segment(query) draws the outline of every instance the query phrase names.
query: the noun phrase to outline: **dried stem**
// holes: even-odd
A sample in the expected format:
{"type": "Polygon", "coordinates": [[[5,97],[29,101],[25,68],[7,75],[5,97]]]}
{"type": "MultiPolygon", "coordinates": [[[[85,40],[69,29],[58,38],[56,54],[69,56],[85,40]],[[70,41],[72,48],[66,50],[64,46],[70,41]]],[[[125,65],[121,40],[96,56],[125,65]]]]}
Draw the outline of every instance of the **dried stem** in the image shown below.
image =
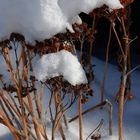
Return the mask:
{"type": "Polygon", "coordinates": [[[54,100],[55,108],[56,112],[54,121],[53,121],[52,136],[52,140],[55,140],[55,135],[57,127],[58,127],[60,134],[63,140],[65,140],[66,139],[64,133],[62,126],[62,124],[61,119],[57,119],[60,118],[62,117],[60,117],[62,112],[60,111],[58,111],[60,106],[61,106],[62,102],[60,97],[60,93],[58,89],[58,91],[54,91],[54,100]]]}
{"type": "Polygon", "coordinates": [[[21,136],[17,129],[11,124],[5,115],[0,108],[0,116],[3,118],[1,120],[3,124],[7,126],[15,138],[17,140],[21,140],[21,136]]]}
{"type": "Polygon", "coordinates": [[[117,40],[122,54],[123,56],[124,58],[125,56],[125,54],[123,50],[122,45],[120,41],[119,37],[115,28],[113,24],[112,28],[116,37],[117,40]]]}
{"type": "Polygon", "coordinates": [[[104,66],[104,73],[103,80],[101,86],[101,102],[103,102],[104,98],[104,91],[106,79],[107,71],[107,66],[109,58],[109,48],[111,40],[112,24],[113,23],[111,23],[109,31],[109,36],[107,45],[106,54],[106,58],[104,66]]]}
{"type": "Polygon", "coordinates": [[[21,97],[20,87],[20,83],[19,85],[15,75],[13,71],[12,65],[9,52],[9,48],[7,47],[5,47],[4,50],[6,63],[11,75],[11,77],[13,81],[14,82],[17,89],[17,94],[19,103],[21,107],[22,121],[24,127],[25,137],[26,135],[26,140],[29,140],[28,132],[27,128],[27,124],[25,118],[26,115],[24,106],[23,105],[23,101],[21,97]]]}
{"type": "Polygon", "coordinates": [[[37,137],[38,140],[42,140],[41,139],[40,133],[38,127],[36,123],[36,118],[34,114],[34,109],[31,97],[29,92],[28,89],[29,88],[27,74],[28,74],[27,65],[27,59],[26,54],[24,49],[26,48],[23,48],[23,59],[22,57],[23,65],[24,66],[23,69],[24,73],[23,71],[25,82],[26,80],[27,93],[27,97],[30,109],[30,111],[33,121],[35,130],[37,137]]]}
{"type": "Polygon", "coordinates": [[[107,103],[109,107],[108,111],[109,113],[109,135],[112,135],[112,117],[113,119],[112,114],[113,110],[112,103],[108,100],[106,100],[107,103]]]}
{"type": "Polygon", "coordinates": [[[119,140],[122,140],[123,138],[123,123],[122,125],[123,120],[122,122],[123,117],[124,103],[124,98],[126,86],[127,78],[126,74],[127,72],[128,52],[129,44],[129,40],[126,30],[124,22],[124,20],[125,19],[121,18],[122,26],[124,34],[125,48],[125,57],[123,58],[124,62],[123,61],[124,65],[122,76],[122,80],[120,94],[119,106],[118,119],[119,135],[119,140]]]}
{"type": "Polygon", "coordinates": [[[102,119],[97,127],[90,133],[86,139],[87,140],[93,135],[91,134],[93,134],[100,130],[100,129],[103,124],[103,119],[102,119]]]}
{"type": "Polygon", "coordinates": [[[82,101],[81,103],[82,99],[82,92],[80,90],[79,103],[79,140],[83,140],[83,134],[82,133],[83,129],[82,116],[82,101]]]}
{"type": "MultiPolygon", "coordinates": [[[[95,109],[103,106],[106,105],[107,101],[106,103],[106,100],[104,101],[103,102],[93,106],[94,107],[92,107],[88,109],[83,112],[82,111],[82,115],[84,115],[90,112],[95,110],[95,109]]],[[[69,120],[69,124],[70,123],[74,121],[79,118],[79,115],[76,115],[76,116],[69,120]]]]}

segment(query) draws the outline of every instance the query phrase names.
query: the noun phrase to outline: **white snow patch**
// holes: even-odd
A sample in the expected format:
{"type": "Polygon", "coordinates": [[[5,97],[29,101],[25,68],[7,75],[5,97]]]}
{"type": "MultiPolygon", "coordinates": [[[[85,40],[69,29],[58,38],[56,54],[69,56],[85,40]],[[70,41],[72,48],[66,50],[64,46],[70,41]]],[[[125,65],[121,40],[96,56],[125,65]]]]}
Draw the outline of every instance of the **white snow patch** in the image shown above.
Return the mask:
{"type": "Polygon", "coordinates": [[[50,78],[61,75],[63,76],[64,80],[66,80],[73,85],[78,85],[83,83],[87,83],[87,79],[84,71],[76,56],[75,56],[71,53],[65,50],[61,50],[60,52],[47,54],[42,56],[40,60],[38,60],[34,69],[34,72],[37,79],[43,81],[49,78],[50,78]]]}
{"type": "Polygon", "coordinates": [[[119,1],[120,0],[29,0],[0,0],[0,40],[3,40],[9,38],[10,34],[13,32],[19,33],[23,35],[28,43],[36,43],[33,41],[37,40],[41,41],[45,39],[50,38],[54,35],[58,33],[64,32],[66,28],[73,32],[73,30],[71,24],[74,22],[82,23],[79,17],[75,17],[81,12],[85,12],[87,13],[96,8],[100,7],[105,4],[111,9],[115,9],[122,8],[122,6],[119,1]]]}
{"type": "Polygon", "coordinates": [[[5,126],[2,124],[0,124],[0,136],[7,135],[5,134],[10,133],[9,129],[5,126]]]}
{"type": "Polygon", "coordinates": [[[82,12],[88,13],[92,11],[93,9],[98,8],[104,5],[106,5],[110,8],[108,9],[119,9],[123,7],[120,2],[119,0],[59,0],[58,3],[60,6],[62,11],[65,16],[66,18],[67,16],[68,21],[70,20],[76,15],[82,12]]]}

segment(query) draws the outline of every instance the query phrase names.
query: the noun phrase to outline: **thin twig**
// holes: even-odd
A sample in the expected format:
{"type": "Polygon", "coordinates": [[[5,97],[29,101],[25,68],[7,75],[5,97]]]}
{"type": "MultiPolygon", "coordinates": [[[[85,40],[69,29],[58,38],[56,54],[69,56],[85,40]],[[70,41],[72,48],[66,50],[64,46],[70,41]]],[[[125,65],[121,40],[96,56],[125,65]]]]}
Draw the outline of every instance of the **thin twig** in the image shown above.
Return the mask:
{"type": "Polygon", "coordinates": [[[92,133],[93,135],[97,130],[98,132],[103,124],[104,120],[102,118],[98,126],[90,133],[86,139],[87,140],[88,140],[91,135],[92,137],[92,133]]]}
{"type": "Polygon", "coordinates": [[[106,100],[107,103],[109,107],[108,111],[109,113],[109,135],[112,135],[112,118],[113,118],[112,114],[113,110],[112,103],[108,100],[106,100]]]}
{"type": "Polygon", "coordinates": [[[115,28],[113,24],[112,28],[113,26],[112,30],[113,29],[115,35],[119,45],[121,52],[124,58],[125,56],[125,54],[123,50],[122,45],[119,38],[115,28]]]}
{"type": "MultiPolygon", "coordinates": [[[[95,109],[103,106],[106,105],[107,101],[106,103],[106,100],[104,101],[103,102],[93,106],[93,107],[90,108],[86,110],[81,114],[84,115],[90,112],[95,110],[95,109]]],[[[70,123],[74,121],[79,118],[79,115],[76,116],[69,120],[69,124],[70,123]]]]}
{"type": "Polygon", "coordinates": [[[130,75],[130,74],[139,68],[140,68],[140,65],[137,66],[133,68],[133,69],[126,73],[126,76],[130,75]]]}
{"type": "Polygon", "coordinates": [[[107,73],[107,66],[109,58],[109,50],[111,39],[112,27],[112,23],[111,23],[109,31],[109,36],[107,45],[106,54],[106,60],[104,66],[104,73],[103,80],[101,86],[101,102],[103,102],[104,98],[104,92],[106,79],[107,73]]]}
{"type": "Polygon", "coordinates": [[[83,128],[82,115],[82,101],[81,103],[82,97],[82,92],[80,90],[79,103],[79,109],[78,107],[79,111],[79,140],[83,140],[83,132],[82,134],[83,128]]]}

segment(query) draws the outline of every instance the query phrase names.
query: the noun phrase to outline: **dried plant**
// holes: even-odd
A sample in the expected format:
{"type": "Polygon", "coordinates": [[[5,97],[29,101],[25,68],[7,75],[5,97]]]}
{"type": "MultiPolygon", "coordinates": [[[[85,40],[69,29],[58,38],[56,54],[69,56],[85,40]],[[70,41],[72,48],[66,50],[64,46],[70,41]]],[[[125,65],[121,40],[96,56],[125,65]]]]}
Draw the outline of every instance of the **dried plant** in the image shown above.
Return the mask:
{"type": "MultiPolygon", "coordinates": [[[[125,97],[129,99],[133,97],[131,93],[131,73],[136,69],[140,67],[138,66],[131,70],[130,50],[129,46],[132,40],[130,40],[129,29],[130,18],[129,17],[130,13],[129,4],[133,2],[133,0],[120,0],[125,7],[122,9],[109,12],[108,7],[104,6],[93,11],[88,15],[93,19],[92,26],[87,25],[89,24],[84,23],[80,25],[76,24],[73,25],[74,33],[67,32],[66,34],[60,34],[56,35],[50,39],[47,39],[42,42],[36,41],[36,45],[34,46],[26,44],[25,40],[23,36],[15,33],[12,33],[9,40],[7,40],[0,42],[0,55],[2,55],[5,62],[1,62],[6,64],[10,80],[11,78],[11,83],[6,82],[4,78],[5,75],[0,74],[0,81],[2,86],[0,88],[0,123],[8,127],[11,132],[15,138],[17,140],[25,139],[28,140],[32,139],[37,140],[41,140],[43,136],[44,140],[49,140],[48,132],[46,123],[46,119],[50,120],[52,128],[52,140],[56,140],[56,133],[60,133],[62,140],[66,140],[67,139],[64,132],[64,126],[67,130],[70,123],[75,120],[79,118],[79,140],[83,140],[83,127],[82,120],[84,115],[98,108],[108,105],[109,109],[109,134],[112,135],[112,104],[109,100],[103,99],[105,98],[104,91],[106,79],[107,70],[107,66],[109,58],[109,52],[110,42],[112,38],[113,32],[118,43],[118,48],[120,52],[118,58],[118,63],[119,69],[122,74],[120,84],[119,91],[115,98],[119,103],[118,122],[119,136],[119,140],[122,140],[122,122],[124,106],[125,97]],[[34,69],[33,64],[33,58],[37,55],[41,56],[48,53],[57,52],[64,49],[73,53],[76,54],[76,42],[79,42],[80,46],[80,59],[81,63],[85,69],[88,78],[89,84],[84,84],[73,86],[65,80],[64,82],[62,76],[55,77],[42,82],[36,80],[32,73],[34,69]],[[91,61],[93,50],[94,50],[93,45],[96,38],[95,35],[97,32],[96,25],[101,17],[104,17],[109,20],[110,24],[109,34],[107,47],[106,54],[106,59],[104,67],[104,77],[102,82],[101,91],[101,102],[84,111],[83,112],[82,106],[86,103],[88,103],[88,98],[93,95],[93,91],[90,86],[90,82],[94,80],[94,72],[93,68],[94,64],[93,65],[91,61]],[[78,107],[78,115],[76,115],[68,121],[66,113],[72,106],[77,101],[79,102],[78,107]],[[48,108],[47,113],[43,111],[43,98],[45,94],[50,94],[48,104],[48,108]],[[118,21],[120,25],[122,37],[118,36],[118,32],[115,28],[115,22],[118,21]],[[85,52],[83,50],[85,41],[89,43],[88,47],[89,52],[85,55],[85,52]],[[11,51],[14,51],[14,55],[15,61],[13,62],[11,55],[11,51]],[[65,101],[66,97],[68,99],[66,103],[65,101]],[[48,93],[45,92],[47,88],[48,93]]],[[[101,135],[97,135],[93,134],[94,130],[87,139],[90,137],[95,140],[101,139],[101,135]]],[[[99,130],[103,122],[101,121],[97,129],[99,130]]]]}

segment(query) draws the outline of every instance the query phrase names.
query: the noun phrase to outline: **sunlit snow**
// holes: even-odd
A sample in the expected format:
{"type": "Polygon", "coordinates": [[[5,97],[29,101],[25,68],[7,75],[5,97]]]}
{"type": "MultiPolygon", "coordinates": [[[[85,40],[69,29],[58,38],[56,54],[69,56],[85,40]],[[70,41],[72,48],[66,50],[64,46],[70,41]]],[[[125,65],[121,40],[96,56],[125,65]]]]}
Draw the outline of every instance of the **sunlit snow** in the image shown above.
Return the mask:
{"type": "Polygon", "coordinates": [[[23,34],[27,42],[32,43],[36,40],[43,41],[41,40],[47,39],[58,33],[66,31],[66,28],[72,32],[73,32],[72,26],[70,25],[74,22],[76,22],[80,23],[80,21],[79,17],[75,18],[80,12],[85,12],[87,13],[96,8],[101,6],[105,3],[111,9],[115,9],[122,8],[122,6],[119,1],[120,0],[0,0],[0,40],[3,40],[9,38],[10,34],[13,32],[23,34]]]}
{"type": "Polygon", "coordinates": [[[67,80],[70,84],[75,85],[83,84],[87,83],[87,79],[84,71],[81,65],[78,60],[78,58],[71,53],[65,50],[63,50],[61,51],[56,53],[52,53],[48,54],[42,56],[40,60],[38,60],[35,66],[34,72],[37,79],[43,81],[49,78],[62,75],[64,80],[67,80]]]}

